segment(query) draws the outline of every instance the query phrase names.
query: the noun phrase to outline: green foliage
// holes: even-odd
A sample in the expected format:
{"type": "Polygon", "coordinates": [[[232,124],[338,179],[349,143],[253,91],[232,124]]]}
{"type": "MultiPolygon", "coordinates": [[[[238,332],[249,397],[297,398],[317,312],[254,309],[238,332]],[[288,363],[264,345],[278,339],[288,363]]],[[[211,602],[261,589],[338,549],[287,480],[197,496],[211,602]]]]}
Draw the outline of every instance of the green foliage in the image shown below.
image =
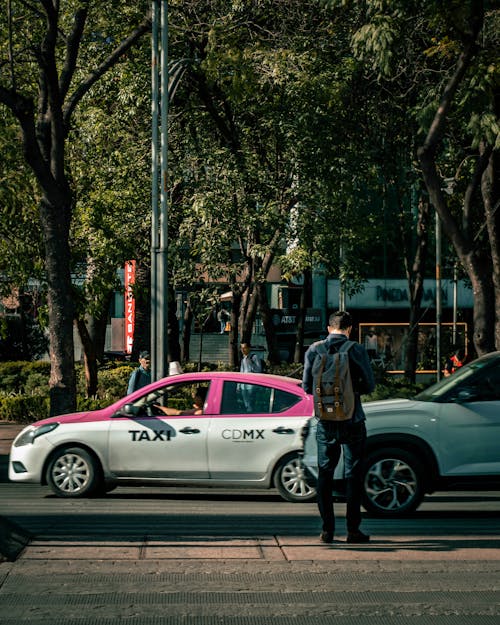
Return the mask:
{"type": "MultiPolygon", "coordinates": [[[[114,363],[107,363],[106,366],[100,368],[98,372],[98,387],[97,396],[91,399],[99,402],[99,407],[110,404],[123,397],[126,393],[129,378],[135,367],[134,364],[124,364],[120,362],[114,363]]],[[[84,398],[86,393],[85,376],[84,366],[78,365],[76,368],[78,397],[84,398]]]]}
{"type": "Polygon", "coordinates": [[[48,379],[50,374],[50,363],[43,361],[32,362],[20,361],[15,362],[0,362],[0,392],[5,393],[21,393],[41,395],[49,393],[48,379]]]}
{"type": "Polygon", "coordinates": [[[10,395],[6,396],[0,393],[0,418],[4,420],[22,424],[27,424],[49,417],[49,398],[39,395],[10,395]]]}
{"type": "Polygon", "coordinates": [[[410,384],[402,378],[390,378],[386,377],[382,383],[378,383],[373,393],[363,396],[363,402],[371,402],[385,399],[404,398],[411,398],[426,388],[429,384],[410,384]]]}
{"type": "MultiPolygon", "coordinates": [[[[50,373],[50,363],[43,361],[36,362],[0,362],[0,419],[23,423],[29,423],[49,416],[49,388],[48,381],[50,373]]],[[[82,366],[77,367],[78,390],[77,401],[77,411],[93,410],[105,407],[125,396],[128,382],[133,366],[120,363],[109,363],[98,372],[99,385],[97,397],[93,398],[85,398],[84,370],[82,366]]]]}

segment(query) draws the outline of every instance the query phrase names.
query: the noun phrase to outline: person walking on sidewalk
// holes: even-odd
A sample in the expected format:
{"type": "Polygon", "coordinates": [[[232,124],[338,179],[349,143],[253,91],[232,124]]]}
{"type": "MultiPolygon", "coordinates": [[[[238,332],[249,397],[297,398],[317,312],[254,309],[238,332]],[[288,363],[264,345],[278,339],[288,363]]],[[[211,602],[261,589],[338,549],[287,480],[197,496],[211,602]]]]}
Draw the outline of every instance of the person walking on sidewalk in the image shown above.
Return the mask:
{"type": "MultiPolygon", "coordinates": [[[[318,507],[322,521],[321,542],[332,543],[334,538],[335,520],[333,505],[333,478],[342,450],[344,455],[344,467],[346,482],[347,511],[346,518],[348,543],[366,543],[371,538],[360,530],[361,518],[362,471],[364,459],[366,436],[365,416],[359,395],[372,392],[375,387],[374,377],[366,349],[358,343],[353,343],[348,352],[349,366],[354,394],[354,413],[348,421],[330,421],[320,419],[317,413],[318,477],[317,485],[318,499],[318,507]]],[[[328,336],[324,341],[311,345],[305,355],[303,378],[302,384],[305,391],[314,394],[313,365],[320,351],[320,343],[324,345],[330,353],[335,352],[349,339],[352,327],[352,319],[350,313],[338,310],[329,317],[328,336]]]]}

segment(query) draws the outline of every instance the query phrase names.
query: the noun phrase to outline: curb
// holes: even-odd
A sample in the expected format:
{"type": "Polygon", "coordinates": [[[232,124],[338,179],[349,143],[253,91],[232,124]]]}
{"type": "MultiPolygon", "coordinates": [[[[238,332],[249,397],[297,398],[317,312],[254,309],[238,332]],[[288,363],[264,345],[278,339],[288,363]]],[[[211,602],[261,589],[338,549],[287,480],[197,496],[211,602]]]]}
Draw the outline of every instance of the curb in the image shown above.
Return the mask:
{"type": "Polygon", "coordinates": [[[16,524],[4,517],[0,516],[0,561],[5,560],[12,562],[14,562],[18,557],[32,538],[31,535],[16,524]]]}

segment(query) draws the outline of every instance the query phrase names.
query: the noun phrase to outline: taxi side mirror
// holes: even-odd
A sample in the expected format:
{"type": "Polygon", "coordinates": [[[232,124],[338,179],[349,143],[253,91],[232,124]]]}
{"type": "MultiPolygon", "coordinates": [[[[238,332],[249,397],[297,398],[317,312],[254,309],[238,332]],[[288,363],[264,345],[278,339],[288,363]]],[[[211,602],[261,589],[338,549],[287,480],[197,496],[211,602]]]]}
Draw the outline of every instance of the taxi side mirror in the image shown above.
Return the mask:
{"type": "Polygon", "coordinates": [[[143,411],[143,407],[132,404],[125,404],[114,416],[121,416],[138,417],[143,411]]]}

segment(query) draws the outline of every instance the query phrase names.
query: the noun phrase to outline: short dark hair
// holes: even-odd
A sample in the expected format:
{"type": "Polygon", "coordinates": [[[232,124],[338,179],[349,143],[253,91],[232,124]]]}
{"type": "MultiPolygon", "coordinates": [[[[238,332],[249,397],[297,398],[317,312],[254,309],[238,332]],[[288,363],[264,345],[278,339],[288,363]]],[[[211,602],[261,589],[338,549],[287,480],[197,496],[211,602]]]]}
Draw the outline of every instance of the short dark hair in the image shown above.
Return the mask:
{"type": "Polygon", "coordinates": [[[339,310],[331,314],[329,318],[329,326],[336,329],[341,330],[345,330],[353,325],[352,317],[349,312],[339,310]]]}
{"type": "Polygon", "coordinates": [[[145,350],[144,350],[139,353],[139,358],[142,359],[148,359],[150,358],[150,354],[149,351],[145,350]]]}

